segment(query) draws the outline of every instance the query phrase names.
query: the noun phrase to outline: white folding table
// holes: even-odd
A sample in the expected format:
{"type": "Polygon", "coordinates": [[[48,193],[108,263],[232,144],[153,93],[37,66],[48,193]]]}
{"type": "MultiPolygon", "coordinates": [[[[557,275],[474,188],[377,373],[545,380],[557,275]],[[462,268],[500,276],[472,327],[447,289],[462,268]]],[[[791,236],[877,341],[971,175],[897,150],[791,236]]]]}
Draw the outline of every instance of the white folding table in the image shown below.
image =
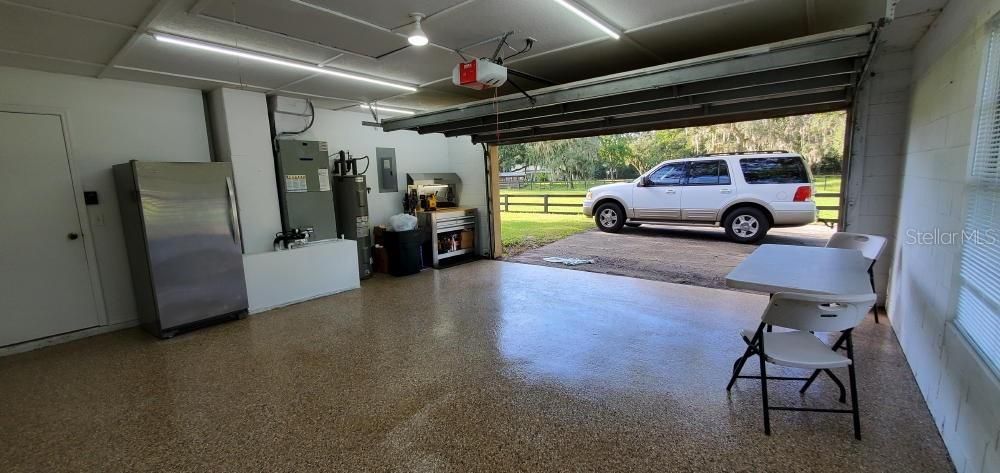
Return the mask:
{"type": "Polygon", "coordinates": [[[871,261],[863,257],[862,253],[856,250],[803,246],[766,244],[759,247],[727,275],[726,282],[729,287],[773,294],[780,292],[796,292],[818,294],[867,294],[872,292],[868,272],[871,261]]]}
{"type": "MultiPolygon", "coordinates": [[[[757,291],[772,294],[783,292],[794,292],[818,294],[858,295],[873,293],[868,273],[871,263],[859,250],[787,245],[761,245],[726,276],[728,287],[757,291]]],[[[846,398],[844,384],[829,370],[816,369],[808,378],[788,377],[768,377],[768,379],[799,380],[807,381],[800,391],[804,393],[822,371],[828,374],[840,390],[840,401],[844,402],[846,398]]],[[[743,337],[748,346],[743,355],[736,360],[727,390],[731,388],[737,378],[761,378],[757,376],[740,376],[742,369],[747,359],[754,354],[755,335],[753,340],[743,337]]],[[[836,352],[850,336],[848,331],[842,333],[831,349],[836,352]]],[[[817,410],[827,412],[842,412],[828,409],[793,408],[784,406],[783,410],[817,410]]],[[[860,439],[860,428],[854,408],[855,420],[856,438],[860,439]]],[[[852,375],[852,399],[857,399],[852,375]]],[[[768,408],[765,394],[765,413],[768,408]]],[[[765,362],[761,360],[761,373],[765,362]]],[[[771,332],[771,327],[767,325],[767,331],[771,332]]],[[[763,330],[763,324],[757,331],[763,330]]]]}

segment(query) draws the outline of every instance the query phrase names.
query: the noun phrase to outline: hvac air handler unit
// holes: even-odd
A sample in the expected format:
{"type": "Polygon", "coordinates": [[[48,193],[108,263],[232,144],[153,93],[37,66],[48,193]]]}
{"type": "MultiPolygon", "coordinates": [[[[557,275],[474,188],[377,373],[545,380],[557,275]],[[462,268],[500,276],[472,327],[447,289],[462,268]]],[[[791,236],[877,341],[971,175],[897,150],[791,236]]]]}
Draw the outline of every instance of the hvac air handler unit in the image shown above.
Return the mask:
{"type": "Polygon", "coordinates": [[[334,203],[330,180],[328,148],[326,141],[277,140],[277,158],[276,162],[279,191],[279,205],[284,233],[300,233],[305,235],[307,241],[316,241],[336,238],[337,234],[334,222],[334,203]]]}

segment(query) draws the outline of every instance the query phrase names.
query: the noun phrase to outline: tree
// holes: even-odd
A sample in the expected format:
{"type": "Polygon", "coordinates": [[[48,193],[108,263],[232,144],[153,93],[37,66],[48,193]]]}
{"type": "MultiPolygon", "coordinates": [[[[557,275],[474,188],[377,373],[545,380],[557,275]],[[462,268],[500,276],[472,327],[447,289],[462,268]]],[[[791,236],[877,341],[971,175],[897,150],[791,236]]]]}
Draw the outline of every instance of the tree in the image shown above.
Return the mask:
{"type": "Polygon", "coordinates": [[[813,174],[839,174],[842,170],[842,159],[838,156],[828,155],[823,157],[811,166],[813,174]]]}
{"type": "Polygon", "coordinates": [[[533,153],[538,156],[546,169],[556,174],[558,178],[568,181],[569,187],[573,188],[574,181],[585,178],[592,174],[599,157],[599,140],[595,138],[578,138],[580,139],[559,140],[531,143],[528,147],[533,149],[533,153]]]}
{"type": "Polygon", "coordinates": [[[824,113],[729,123],[684,129],[692,148],[700,153],[783,149],[802,154],[811,165],[815,165],[826,156],[842,157],[846,122],[845,112],[824,113]]]}
{"type": "Polygon", "coordinates": [[[531,165],[544,165],[556,178],[571,181],[580,178],[605,176],[614,177],[633,173],[642,174],[661,161],[707,153],[782,149],[802,154],[813,169],[832,170],[839,169],[842,159],[846,120],[845,112],[826,113],[720,124],[709,126],[609,135],[593,138],[582,138],[505,146],[501,147],[501,167],[506,170],[521,169],[531,165]]]}
{"type": "MultiPolygon", "coordinates": [[[[605,135],[599,137],[598,155],[610,169],[615,170],[624,167],[629,167],[632,160],[632,149],[630,145],[636,135],[634,134],[616,134],[614,135],[605,135]]],[[[613,170],[611,174],[615,174],[613,170]]]]}
{"type": "Polygon", "coordinates": [[[500,167],[502,171],[510,171],[524,168],[530,165],[533,157],[531,149],[525,144],[502,145],[499,148],[500,167]]]}
{"type": "Polygon", "coordinates": [[[670,129],[668,130],[660,130],[650,133],[641,133],[630,143],[631,155],[629,164],[641,174],[647,171],[660,162],[690,156],[696,154],[689,144],[687,136],[684,129],[670,129]]]}

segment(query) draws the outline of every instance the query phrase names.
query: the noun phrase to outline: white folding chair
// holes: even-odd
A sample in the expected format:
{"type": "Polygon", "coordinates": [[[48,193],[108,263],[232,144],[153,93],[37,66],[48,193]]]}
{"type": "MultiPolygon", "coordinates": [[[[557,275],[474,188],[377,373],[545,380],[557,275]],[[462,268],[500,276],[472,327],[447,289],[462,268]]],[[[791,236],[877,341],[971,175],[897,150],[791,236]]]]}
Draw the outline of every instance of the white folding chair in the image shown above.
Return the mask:
{"type": "Polygon", "coordinates": [[[852,335],[853,328],[859,325],[876,300],[875,294],[849,295],[817,295],[794,293],[778,293],[773,295],[756,331],[744,329],[741,334],[748,344],[746,351],[734,364],[732,376],[726,389],[730,390],[738,378],[760,379],[761,383],[765,434],[770,435],[770,423],[769,412],[773,410],[839,413],[849,413],[853,415],[855,438],[861,440],[860,423],[852,335]],[[840,389],[840,402],[845,402],[844,386],[830,369],[844,367],[848,368],[852,408],[849,410],[770,406],[768,402],[767,380],[798,380],[807,381],[799,392],[804,393],[821,371],[830,376],[840,389]],[[815,370],[810,377],[785,377],[767,376],[766,362],[789,367],[815,370]],[[740,373],[747,359],[758,354],[760,362],[760,376],[744,376],[740,373]],[[843,332],[832,348],[818,338],[811,332],[843,332]],[[788,332],[767,332],[769,325],[793,329],[788,332]],[[842,347],[846,349],[846,357],[839,352],[842,347]]]}
{"type": "MultiPolygon", "coordinates": [[[[880,254],[883,250],[887,242],[886,238],[880,236],[843,232],[837,232],[831,237],[826,246],[828,248],[852,249],[861,251],[864,257],[871,261],[868,271],[873,292],[875,291],[874,273],[873,268],[880,254]]],[[[879,323],[878,307],[876,303],[873,307],[875,322],[879,323]]]]}

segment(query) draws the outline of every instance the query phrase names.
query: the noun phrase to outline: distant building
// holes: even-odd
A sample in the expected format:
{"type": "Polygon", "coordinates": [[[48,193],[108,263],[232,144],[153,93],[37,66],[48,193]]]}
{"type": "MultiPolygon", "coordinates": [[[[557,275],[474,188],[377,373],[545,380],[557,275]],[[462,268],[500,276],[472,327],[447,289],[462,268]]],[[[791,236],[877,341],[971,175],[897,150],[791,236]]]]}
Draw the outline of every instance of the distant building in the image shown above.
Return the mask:
{"type": "Polygon", "coordinates": [[[549,174],[548,170],[540,166],[532,165],[508,171],[504,171],[500,172],[500,179],[501,187],[510,188],[510,187],[519,188],[528,183],[548,180],[546,178],[549,174]]]}
{"type": "Polygon", "coordinates": [[[508,171],[499,173],[501,187],[512,188],[510,187],[519,188],[527,181],[527,174],[523,171],[508,171]]]}

